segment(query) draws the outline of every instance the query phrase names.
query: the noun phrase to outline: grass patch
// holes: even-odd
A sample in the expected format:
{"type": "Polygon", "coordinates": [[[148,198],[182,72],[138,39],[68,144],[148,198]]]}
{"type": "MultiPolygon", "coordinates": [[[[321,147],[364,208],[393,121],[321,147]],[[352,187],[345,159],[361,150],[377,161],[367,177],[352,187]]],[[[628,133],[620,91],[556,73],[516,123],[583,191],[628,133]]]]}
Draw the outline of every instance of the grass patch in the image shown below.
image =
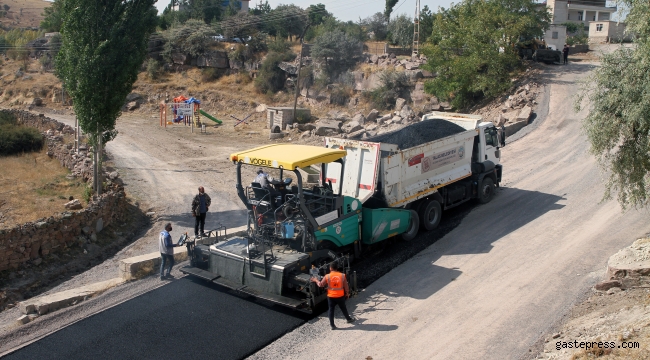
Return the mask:
{"type": "Polygon", "coordinates": [[[40,150],[43,148],[43,137],[37,129],[21,126],[17,124],[15,116],[7,113],[0,113],[0,156],[40,150]]]}
{"type": "MultiPolygon", "coordinates": [[[[7,227],[41,218],[48,217],[65,210],[64,205],[71,196],[76,199],[83,199],[83,195],[86,188],[86,184],[77,179],[66,179],[69,172],[66,168],[62,167],[58,161],[49,157],[45,149],[39,152],[10,156],[0,157],[0,168],[12,170],[0,173],[0,227],[7,227]]],[[[81,200],[83,205],[87,205],[87,201],[81,200]]]]}

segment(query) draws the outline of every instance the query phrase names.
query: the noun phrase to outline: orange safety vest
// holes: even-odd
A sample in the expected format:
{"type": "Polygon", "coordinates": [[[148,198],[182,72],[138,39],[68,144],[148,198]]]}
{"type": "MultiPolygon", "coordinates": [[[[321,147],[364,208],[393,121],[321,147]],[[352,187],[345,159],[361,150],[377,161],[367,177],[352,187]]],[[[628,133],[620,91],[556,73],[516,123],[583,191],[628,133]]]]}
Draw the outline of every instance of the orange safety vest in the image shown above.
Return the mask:
{"type": "Polygon", "coordinates": [[[331,298],[337,298],[345,296],[344,287],[345,275],[339,272],[333,271],[326,275],[328,284],[327,291],[327,296],[331,298]]]}

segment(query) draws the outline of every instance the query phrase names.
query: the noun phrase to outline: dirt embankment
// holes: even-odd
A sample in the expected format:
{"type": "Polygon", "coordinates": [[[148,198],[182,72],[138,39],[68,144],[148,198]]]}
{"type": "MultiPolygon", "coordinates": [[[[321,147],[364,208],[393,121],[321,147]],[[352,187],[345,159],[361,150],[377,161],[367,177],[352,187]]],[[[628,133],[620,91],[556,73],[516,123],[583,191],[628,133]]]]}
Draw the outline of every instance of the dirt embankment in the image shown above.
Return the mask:
{"type": "Polygon", "coordinates": [[[561,325],[555,330],[545,336],[543,350],[536,358],[541,359],[590,359],[594,358],[613,359],[650,359],[650,238],[642,238],[612,256],[609,261],[605,280],[595,286],[586,300],[573,307],[561,325]]]}

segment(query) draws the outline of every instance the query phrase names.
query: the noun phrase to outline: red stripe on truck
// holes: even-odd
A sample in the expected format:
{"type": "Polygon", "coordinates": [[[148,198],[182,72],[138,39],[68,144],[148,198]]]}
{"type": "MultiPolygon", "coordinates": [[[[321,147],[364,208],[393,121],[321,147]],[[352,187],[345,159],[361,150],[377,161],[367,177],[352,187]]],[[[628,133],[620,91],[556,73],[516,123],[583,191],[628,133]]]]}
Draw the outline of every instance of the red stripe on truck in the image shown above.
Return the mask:
{"type": "Polygon", "coordinates": [[[371,185],[366,185],[360,184],[359,187],[360,189],[371,190],[371,185]]]}
{"type": "Polygon", "coordinates": [[[419,164],[420,164],[424,156],[424,154],[423,153],[414,156],[409,159],[408,162],[409,167],[412,166],[419,164]]]}
{"type": "Polygon", "coordinates": [[[336,183],[338,181],[334,178],[326,178],[326,182],[336,183]]]}

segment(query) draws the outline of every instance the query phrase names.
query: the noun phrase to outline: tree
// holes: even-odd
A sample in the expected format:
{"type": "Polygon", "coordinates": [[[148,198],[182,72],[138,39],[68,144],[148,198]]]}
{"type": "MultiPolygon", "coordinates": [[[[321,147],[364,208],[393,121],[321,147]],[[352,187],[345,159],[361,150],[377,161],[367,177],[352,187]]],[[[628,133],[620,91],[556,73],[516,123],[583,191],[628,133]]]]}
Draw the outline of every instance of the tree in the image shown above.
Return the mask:
{"type": "Polygon", "coordinates": [[[420,44],[425,43],[431,35],[432,33],[435,16],[426,4],[422,9],[420,15],[420,44]]]}
{"type": "Polygon", "coordinates": [[[316,38],[311,51],[312,57],[319,59],[324,66],[324,69],[331,79],[355,65],[362,53],[362,43],[358,40],[350,36],[339,30],[324,33],[316,38]]]}
{"type": "Polygon", "coordinates": [[[259,15],[266,14],[270,13],[272,9],[270,5],[267,0],[263,3],[259,4],[254,8],[249,10],[255,15],[259,15]]]}
{"type": "Polygon", "coordinates": [[[41,22],[40,26],[44,31],[49,32],[59,32],[61,28],[62,24],[62,15],[61,11],[63,0],[55,0],[50,7],[45,8],[42,15],[44,18],[41,22]]]}
{"type": "Polygon", "coordinates": [[[364,19],[360,22],[362,26],[364,26],[367,32],[372,32],[374,35],[374,40],[381,41],[385,40],[388,32],[388,20],[383,13],[379,12],[371,16],[364,19]]]}
{"type": "Polygon", "coordinates": [[[237,14],[221,21],[218,25],[219,31],[227,38],[232,38],[236,37],[243,40],[248,36],[257,33],[258,31],[257,27],[259,23],[259,18],[251,13],[243,13],[241,12],[237,14]]]}
{"type": "Polygon", "coordinates": [[[517,53],[516,46],[520,38],[531,38],[542,37],[549,24],[550,16],[545,7],[541,7],[533,0],[465,0],[447,9],[443,9],[436,15],[428,45],[423,48],[423,53],[429,58],[425,68],[430,71],[438,73],[438,77],[425,84],[425,90],[441,99],[450,101],[455,108],[462,108],[472,104],[478,99],[498,96],[511,86],[511,73],[522,65],[517,53]]]}
{"type": "Polygon", "coordinates": [[[298,37],[302,35],[309,21],[308,13],[303,9],[295,5],[279,5],[270,13],[268,17],[274,29],[276,36],[287,37],[291,37],[295,36],[298,37]]]}
{"type": "Polygon", "coordinates": [[[386,4],[384,14],[387,20],[390,21],[390,16],[392,12],[394,7],[399,1],[400,0],[386,0],[386,4]]]}
{"type": "Polygon", "coordinates": [[[179,24],[164,32],[163,36],[166,40],[163,51],[163,55],[167,60],[171,60],[172,53],[177,52],[187,55],[196,56],[202,55],[207,49],[212,42],[211,36],[215,35],[215,30],[208,26],[201,20],[196,20],[192,19],[181,25],[179,24]]]}
{"type": "Polygon", "coordinates": [[[589,108],[589,113],[583,121],[583,126],[589,142],[591,154],[595,155],[607,178],[605,191],[603,199],[610,199],[615,193],[620,204],[624,209],[628,207],[644,207],[648,205],[648,196],[650,189],[650,95],[650,79],[647,75],[650,70],[650,5],[642,0],[624,0],[630,11],[626,19],[629,32],[637,33],[636,48],[621,48],[601,58],[601,66],[594,71],[576,100],[576,109],[589,108]]]}
{"type": "Polygon", "coordinates": [[[322,24],[325,20],[327,18],[332,16],[326,9],[324,4],[320,4],[314,5],[310,5],[307,10],[309,22],[311,26],[316,26],[322,24]]]}
{"type": "MultiPolygon", "coordinates": [[[[61,30],[62,46],[56,58],[56,73],[73,100],[74,109],[81,128],[89,137],[90,143],[96,145],[101,135],[103,142],[111,140],[116,135],[115,124],[127,95],[131,92],[132,88],[147,52],[148,37],[155,29],[157,12],[154,6],[155,0],[65,0],[62,4],[63,25],[61,30]]],[[[97,186],[98,193],[102,187],[97,186]]]]}
{"type": "Polygon", "coordinates": [[[388,30],[390,34],[390,38],[393,45],[399,45],[403,49],[410,47],[413,41],[414,27],[413,20],[409,17],[403,14],[396,17],[393,21],[388,24],[388,30]]]}

